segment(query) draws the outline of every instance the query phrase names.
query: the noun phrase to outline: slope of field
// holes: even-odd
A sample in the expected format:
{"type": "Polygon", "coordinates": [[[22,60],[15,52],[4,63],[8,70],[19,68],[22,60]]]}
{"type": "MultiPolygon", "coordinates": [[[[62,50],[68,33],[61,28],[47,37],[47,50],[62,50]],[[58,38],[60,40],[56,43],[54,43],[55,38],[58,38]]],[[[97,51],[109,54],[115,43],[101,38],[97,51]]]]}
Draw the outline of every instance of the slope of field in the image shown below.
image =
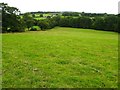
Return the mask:
{"type": "Polygon", "coordinates": [[[99,87],[113,88],[117,88],[118,78],[118,34],[113,32],[109,32],[92,30],[85,29],[67,28],[59,28],[59,27],[51,30],[45,31],[32,32],[16,33],[3,34],[2,36],[3,40],[2,47],[2,51],[3,79],[3,88],[6,87],[13,87],[21,88],[21,87],[25,88],[29,87],[30,88],[48,87],[55,88],[53,87],[61,88],[65,88],[70,87],[68,88],[76,87],[83,88],[81,87],[87,88],[94,87],[101,88],[99,87]]]}

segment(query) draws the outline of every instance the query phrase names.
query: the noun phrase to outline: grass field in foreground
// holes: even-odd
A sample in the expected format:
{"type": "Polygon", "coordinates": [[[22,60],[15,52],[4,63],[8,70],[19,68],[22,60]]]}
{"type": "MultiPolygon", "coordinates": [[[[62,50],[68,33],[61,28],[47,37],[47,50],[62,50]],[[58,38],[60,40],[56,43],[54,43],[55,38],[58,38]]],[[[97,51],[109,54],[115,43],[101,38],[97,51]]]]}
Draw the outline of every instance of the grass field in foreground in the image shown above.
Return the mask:
{"type": "Polygon", "coordinates": [[[59,28],[59,27],[51,30],[45,31],[26,32],[22,33],[15,33],[3,34],[2,37],[2,54],[3,76],[2,81],[3,79],[3,88],[6,87],[18,88],[23,87],[23,88],[27,87],[31,88],[48,87],[55,88],[53,87],[61,88],[65,88],[70,87],[68,88],[77,87],[81,88],[83,87],[87,88],[94,87],[101,88],[99,87],[113,88],[117,88],[118,76],[118,34],[113,32],[109,32],[92,30],[86,29],[64,28],[59,28]]]}

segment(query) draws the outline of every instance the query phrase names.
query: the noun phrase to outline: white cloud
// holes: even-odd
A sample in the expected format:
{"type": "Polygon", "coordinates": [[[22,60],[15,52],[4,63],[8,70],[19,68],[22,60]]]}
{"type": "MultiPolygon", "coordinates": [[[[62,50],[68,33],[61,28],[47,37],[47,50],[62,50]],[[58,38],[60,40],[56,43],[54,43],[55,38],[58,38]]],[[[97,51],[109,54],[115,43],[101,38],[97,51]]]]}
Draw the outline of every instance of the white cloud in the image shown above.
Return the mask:
{"type": "Polygon", "coordinates": [[[74,11],[83,12],[81,11],[88,12],[103,13],[107,12],[105,13],[110,13],[117,14],[118,12],[118,1],[120,0],[1,0],[0,2],[4,2],[10,4],[8,5],[13,6],[19,8],[21,12],[37,11],[74,11]]]}

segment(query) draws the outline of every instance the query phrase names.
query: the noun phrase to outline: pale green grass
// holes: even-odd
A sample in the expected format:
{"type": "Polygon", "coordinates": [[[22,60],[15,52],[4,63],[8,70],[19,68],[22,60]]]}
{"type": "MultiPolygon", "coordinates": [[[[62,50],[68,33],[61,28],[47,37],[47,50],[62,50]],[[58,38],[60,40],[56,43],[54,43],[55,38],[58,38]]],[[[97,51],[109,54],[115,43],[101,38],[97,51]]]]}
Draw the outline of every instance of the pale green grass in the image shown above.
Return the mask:
{"type": "Polygon", "coordinates": [[[41,87],[56,88],[78,88],[113,88],[117,88],[118,76],[118,34],[113,32],[109,32],[92,30],[85,29],[65,28],[54,28],[54,29],[46,31],[30,32],[21,33],[17,33],[3,34],[3,39],[2,43],[3,43],[2,49],[3,59],[3,87],[21,88],[22,87],[37,88],[41,87]]]}
{"type": "Polygon", "coordinates": [[[35,17],[34,19],[39,20],[43,20],[47,18],[42,17],[35,17]]]}
{"type": "Polygon", "coordinates": [[[50,13],[46,14],[48,13],[42,15],[45,16],[51,16],[51,14],[50,13]]]}
{"type": "Polygon", "coordinates": [[[39,17],[41,15],[39,14],[35,14],[36,17],[39,17]]]}

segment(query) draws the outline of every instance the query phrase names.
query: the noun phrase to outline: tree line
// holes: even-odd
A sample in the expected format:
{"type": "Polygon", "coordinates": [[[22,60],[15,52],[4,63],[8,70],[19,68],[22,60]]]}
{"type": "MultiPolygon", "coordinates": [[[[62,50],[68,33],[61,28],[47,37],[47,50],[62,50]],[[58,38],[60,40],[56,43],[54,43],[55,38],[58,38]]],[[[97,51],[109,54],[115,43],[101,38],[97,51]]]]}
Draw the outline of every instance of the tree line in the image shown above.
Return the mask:
{"type": "Polygon", "coordinates": [[[119,27],[117,26],[120,26],[120,17],[113,15],[109,16],[101,17],[97,17],[89,18],[91,17],[82,16],[77,18],[71,17],[72,16],[61,18],[63,17],[57,16],[49,19],[38,21],[37,21],[36,25],[40,26],[42,30],[53,28],[57,26],[64,27],[69,27],[78,28],[91,29],[102,30],[106,31],[110,31],[119,32],[119,27]]]}
{"type": "Polygon", "coordinates": [[[24,28],[28,28],[28,30],[36,31],[38,29],[34,28],[31,27],[35,26],[38,26],[42,29],[40,30],[45,30],[53,28],[57,26],[64,27],[82,28],[89,29],[94,29],[99,30],[110,31],[119,32],[120,20],[120,19],[119,15],[115,15],[103,14],[101,16],[96,14],[95,15],[93,14],[89,15],[91,14],[86,15],[84,12],[80,17],[79,13],[75,12],[65,12],[62,14],[64,17],[59,16],[61,15],[56,15],[56,16],[51,18],[47,18],[44,20],[37,20],[30,16],[30,13],[26,13],[22,15],[22,17],[21,18],[20,12],[17,8],[8,6],[8,5],[4,3],[0,3],[0,7],[2,8],[2,32],[22,32],[27,30],[24,28]]]}

